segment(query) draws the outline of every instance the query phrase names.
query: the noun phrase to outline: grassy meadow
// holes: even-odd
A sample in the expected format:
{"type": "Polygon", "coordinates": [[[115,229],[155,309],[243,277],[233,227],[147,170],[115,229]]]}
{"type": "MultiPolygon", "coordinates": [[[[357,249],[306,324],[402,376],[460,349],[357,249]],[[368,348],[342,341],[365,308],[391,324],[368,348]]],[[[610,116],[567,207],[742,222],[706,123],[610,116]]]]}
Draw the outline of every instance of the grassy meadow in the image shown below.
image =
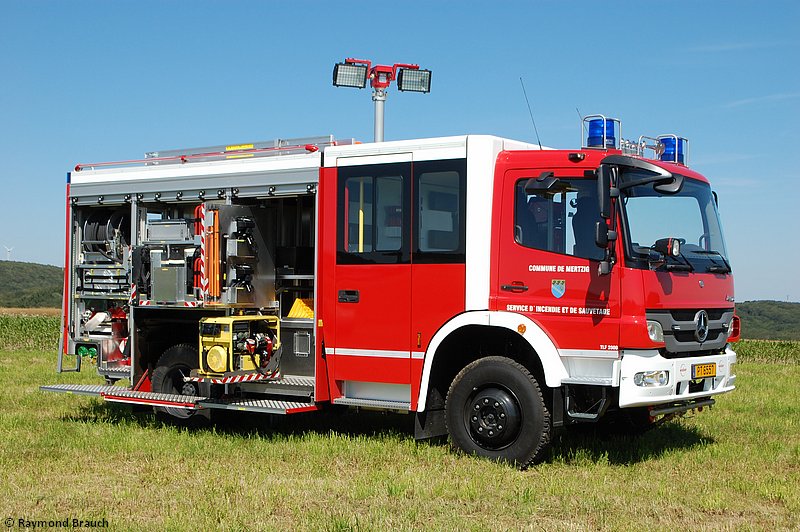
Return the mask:
{"type": "Polygon", "coordinates": [[[206,429],[185,430],[159,423],[148,411],[100,402],[94,398],[40,393],[38,385],[58,382],[101,383],[92,372],[55,375],[55,334],[44,330],[57,326],[58,318],[13,318],[0,315],[0,509],[0,517],[36,519],[107,519],[112,529],[225,530],[264,529],[382,530],[387,529],[501,530],[506,529],[799,529],[800,517],[800,342],[745,341],[739,344],[738,390],[719,399],[714,409],[672,421],[638,438],[595,434],[590,428],[558,436],[546,462],[526,471],[453,453],[444,442],[415,442],[410,416],[380,414],[316,413],[272,419],[266,416],[231,416],[206,429]],[[33,333],[37,341],[23,338],[33,333]]]}

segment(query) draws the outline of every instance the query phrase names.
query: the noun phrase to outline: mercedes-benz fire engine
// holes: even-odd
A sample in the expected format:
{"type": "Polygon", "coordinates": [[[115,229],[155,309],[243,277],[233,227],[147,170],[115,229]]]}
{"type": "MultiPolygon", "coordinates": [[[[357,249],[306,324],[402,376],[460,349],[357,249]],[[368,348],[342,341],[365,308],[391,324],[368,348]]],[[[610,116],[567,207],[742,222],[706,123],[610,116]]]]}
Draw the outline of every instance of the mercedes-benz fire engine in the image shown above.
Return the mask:
{"type": "Polygon", "coordinates": [[[288,414],[323,410],[328,404],[406,412],[415,415],[417,438],[448,435],[456,449],[525,466],[541,458],[556,429],[579,423],[612,423],[634,431],[687,411],[712,405],[716,395],[734,390],[736,356],[730,347],[739,337],[732,278],[715,198],[707,179],[687,166],[688,141],[676,134],[622,141],[619,120],[593,115],[582,119],[587,135],[581,149],[561,150],[490,136],[475,135],[370,143],[322,137],[149,153],[141,160],[77,165],[67,178],[66,249],[62,336],[57,371],[80,371],[82,361],[90,360],[106,384],[43,386],[48,391],[93,395],[110,402],[147,405],[176,422],[190,422],[217,410],[288,414]]]}

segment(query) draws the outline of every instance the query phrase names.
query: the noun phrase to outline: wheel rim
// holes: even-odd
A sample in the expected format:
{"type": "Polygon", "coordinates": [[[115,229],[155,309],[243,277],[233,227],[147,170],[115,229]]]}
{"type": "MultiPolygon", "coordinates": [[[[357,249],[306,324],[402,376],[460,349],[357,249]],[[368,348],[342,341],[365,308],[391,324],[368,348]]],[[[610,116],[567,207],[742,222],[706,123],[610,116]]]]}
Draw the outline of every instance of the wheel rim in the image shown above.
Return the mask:
{"type": "Polygon", "coordinates": [[[521,410],[517,399],[511,391],[501,385],[493,384],[485,387],[475,389],[466,402],[464,414],[464,420],[472,440],[481,447],[490,450],[497,450],[509,446],[519,437],[522,418],[521,410]]]}
{"type": "MultiPolygon", "coordinates": [[[[194,383],[184,381],[184,377],[190,373],[189,367],[178,366],[170,370],[166,375],[164,380],[163,393],[177,395],[196,396],[198,392],[194,383]]],[[[195,412],[189,409],[170,407],[165,407],[164,410],[173,417],[184,419],[191,417],[195,412]]]]}

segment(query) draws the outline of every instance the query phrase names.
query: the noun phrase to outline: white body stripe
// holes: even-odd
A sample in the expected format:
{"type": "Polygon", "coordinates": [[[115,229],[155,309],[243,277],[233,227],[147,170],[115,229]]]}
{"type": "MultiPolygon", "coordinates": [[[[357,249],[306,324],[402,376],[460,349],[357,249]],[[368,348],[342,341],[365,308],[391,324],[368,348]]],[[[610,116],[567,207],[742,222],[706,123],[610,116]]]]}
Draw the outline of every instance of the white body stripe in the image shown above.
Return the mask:
{"type": "Polygon", "coordinates": [[[333,354],[337,356],[352,356],[369,357],[392,358],[410,358],[412,352],[408,351],[376,350],[364,349],[342,348],[337,347],[333,349],[333,354]]]}
{"type": "Polygon", "coordinates": [[[464,313],[455,317],[442,327],[434,336],[428,348],[425,358],[418,402],[417,410],[422,412],[425,408],[432,364],[437,350],[444,339],[459,328],[469,325],[483,325],[500,327],[518,331],[519,325],[525,325],[525,333],[521,335],[534,349],[538,355],[544,371],[546,385],[550,387],[558,387],[569,375],[561,360],[557,349],[548,336],[535,322],[520,314],[500,311],[474,311],[464,313]]]}
{"type": "Polygon", "coordinates": [[[592,350],[570,349],[560,349],[559,352],[560,356],[565,357],[597,358],[608,358],[615,359],[619,358],[619,351],[605,350],[592,350]]]}

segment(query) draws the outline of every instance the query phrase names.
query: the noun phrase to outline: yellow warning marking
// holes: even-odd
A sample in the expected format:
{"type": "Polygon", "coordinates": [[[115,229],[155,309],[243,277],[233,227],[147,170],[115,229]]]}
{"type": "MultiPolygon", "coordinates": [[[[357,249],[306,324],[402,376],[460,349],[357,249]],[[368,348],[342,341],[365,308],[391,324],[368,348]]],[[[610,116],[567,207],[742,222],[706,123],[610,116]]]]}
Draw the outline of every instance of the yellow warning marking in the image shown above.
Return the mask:
{"type": "Polygon", "coordinates": [[[226,156],[226,159],[234,159],[249,158],[254,157],[254,154],[250,153],[244,153],[246,154],[230,155],[226,156]]]}
{"type": "Polygon", "coordinates": [[[254,148],[254,144],[241,144],[239,145],[234,145],[226,146],[225,151],[234,151],[239,150],[252,149],[254,148]]]}

